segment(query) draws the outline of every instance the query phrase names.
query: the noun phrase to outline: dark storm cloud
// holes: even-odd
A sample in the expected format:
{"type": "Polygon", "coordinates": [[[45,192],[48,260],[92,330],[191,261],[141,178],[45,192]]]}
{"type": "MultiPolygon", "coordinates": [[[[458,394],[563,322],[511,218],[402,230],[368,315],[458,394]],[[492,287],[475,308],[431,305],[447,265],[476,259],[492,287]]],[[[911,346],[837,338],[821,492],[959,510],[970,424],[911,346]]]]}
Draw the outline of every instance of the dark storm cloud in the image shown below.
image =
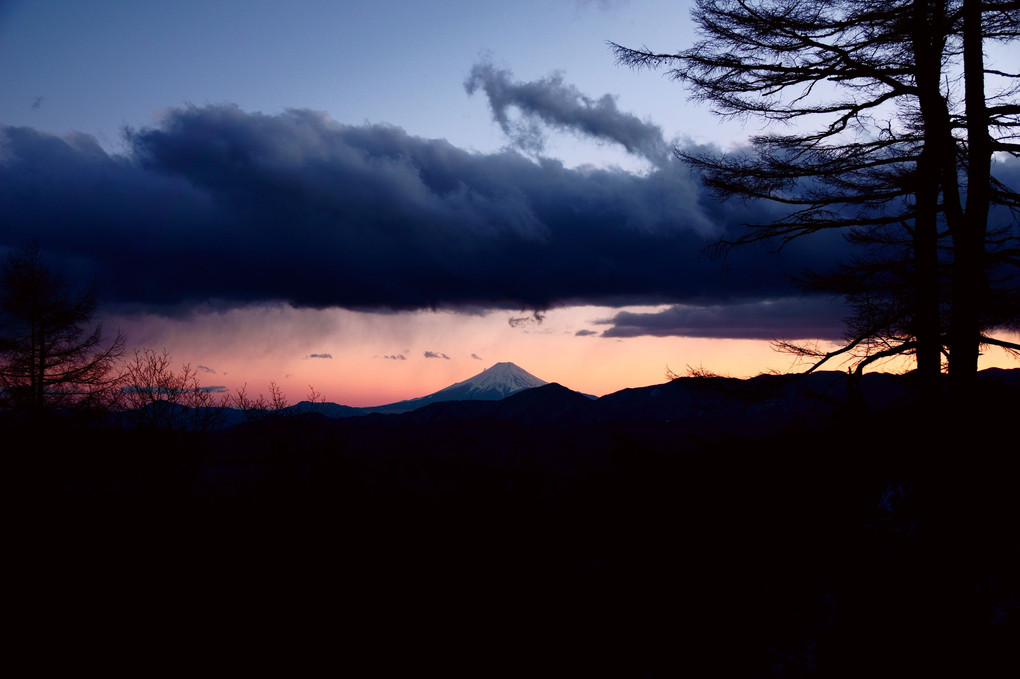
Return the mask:
{"type": "Polygon", "coordinates": [[[643,157],[657,165],[664,164],[672,150],[659,127],[618,109],[615,98],[608,94],[596,99],[585,96],[575,87],[564,82],[562,76],[557,74],[531,82],[516,82],[509,71],[497,68],[487,61],[475,64],[465,82],[465,90],[471,95],[480,89],[485,92],[494,119],[517,147],[526,152],[541,152],[544,142],[544,128],[549,127],[619,144],[629,152],[643,157]],[[516,109],[521,117],[518,121],[511,118],[511,109],[516,109]]]}
{"type": "Polygon", "coordinates": [[[789,340],[806,339],[843,340],[841,331],[844,308],[827,297],[799,297],[770,300],[759,300],[728,305],[696,306],[677,305],[661,311],[644,313],[622,311],[602,323],[612,326],[602,333],[602,337],[675,336],[713,338],[782,339],[789,340]]]}
{"type": "Polygon", "coordinates": [[[447,360],[451,360],[449,356],[444,353],[429,351],[424,351],[424,357],[428,359],[433,358],[438,358],[447,360]]]}
{"type": "Polygon", "coordinates": [[[794,289],[785,272],[799,272],[808,264],[823,269],[844,246],[838,237],[793,244],[778,258],[752,248],[735,251],[725,265],[699,255],[707,244],[745,222],[768,218],[761,206],[711,201],[679,161],[670,161],[642,176],[618,170],[576,170],[549,159],[532,159],[513,152],[477,154],[384,125],[343,126],[316,112],[292,110],[278,115],[249,114],[231,105],[169,110],[157,127],[127,133],[128,153],[110,156],[88,135],[57,137],[26,128],[0,127],[0,247],[18,247],[33,240],[56,259],[67,276],[98,277],[101,301],[168,313],[199,303],[233,306],[274,301],[301,307],[403,310],[431,308],[537,310],[572,304],[674,304],[725,305],[731,301],[789,296],[794,289]]]}

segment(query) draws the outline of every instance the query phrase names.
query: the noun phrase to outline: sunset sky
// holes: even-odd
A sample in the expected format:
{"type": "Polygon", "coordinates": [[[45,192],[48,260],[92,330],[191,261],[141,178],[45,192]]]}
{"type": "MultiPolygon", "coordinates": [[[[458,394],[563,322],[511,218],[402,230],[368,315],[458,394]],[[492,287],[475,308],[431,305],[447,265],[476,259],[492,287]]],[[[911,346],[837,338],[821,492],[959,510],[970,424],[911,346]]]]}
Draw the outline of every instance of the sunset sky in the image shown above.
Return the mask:
{"type": "MultiPolygon", "coordinates": [[[[701,255],[705,246],[748,222],[767,219],[773,207],[714,201],[671,154],[673,146],[710,145],[733,151],[760,128],[718,118],[660,73],[631,71],[616,64],[606,41],[676,52],[695,41],[686,3],[636,0],[522,0],[512,3],[393,1],[121,0],[0,2],[0,249],[35,242],[70,280],[97,279],[105,327],[122,329],[130,347],[164,349],[201,371],[203,385],[259,391],[272,379],[296,402],[313,386],[329,401],[368,406],[424,395],[507,360],[543,379],[596,395],[665,381],[665,372],[693,366],[738,376],[796,367],[790,357],[771,351],[768,339],[837,341],[841,336],[842,303],[824,296],[803,296],[788,275],[832,265],[846,255],[843,240],[832,234],[792,245],[776,256],[757,248],[737,251],[724,263],[701,255]]],[[[984,364],[1016,365],[997,353],[984,364]]],[[[1002,172],[1020,176],[1016,162],[1002,172]]]]}

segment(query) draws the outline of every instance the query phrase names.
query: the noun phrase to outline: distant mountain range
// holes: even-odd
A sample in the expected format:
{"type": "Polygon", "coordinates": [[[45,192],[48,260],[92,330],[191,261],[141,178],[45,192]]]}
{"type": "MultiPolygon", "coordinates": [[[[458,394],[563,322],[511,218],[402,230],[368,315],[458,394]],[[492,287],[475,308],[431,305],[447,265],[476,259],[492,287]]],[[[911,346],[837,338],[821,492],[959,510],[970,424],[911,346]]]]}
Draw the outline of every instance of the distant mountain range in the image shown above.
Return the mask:
{"type": "MultiPolygon", "coordinates": [[[[818,372],[809,374],[763,375],[746,379],[722,377],[683,377],[658,385],[626,389],[598,398],[541,379],[510,362],[500,362],[466,380],[454,384],[426,396],[373,407],[360,407],[304,401],[284,409],[284,415],[313,415],[333,419],[352,418],[368,426],[381,421],[392,425],[429,423],[450,420],[484,419],[527,424],[588,425],[606,423],[689,423],[699,437],[708,432],[760,436],[792,427],[800,429],[829,426],[850,403],[889,413],[918,401],[911,374],[868,373],[856,381],[843,372],[818,372]]],[[[989,369],[978,373],[990,400],[1000,393],[1016,394],[1020,388],[1020,370],[989,369]]],[[[230,407],[222,410],[221,428],[245,422],[245,414],[230,407]]]]}
{"type": "MultiPolygon", "coordinates": [[[[828,427],[851,405],[888,414],[917,403],[918,396],[911,374],[868,373],[856,381],[843,372],[827,371],[808,374],[762,375],[746,379],[722,377],[682,377],[662,384],[621,390],[596,399],[554,383],[518,389],[502,400],[451,400],[426,398],[403,402],[421,404],[412,410],[405,409],[394,415],[393,424],[436,422],[453,419],[486,419],[529,424],[586,425],[612,423],[649,425],[655,423],[689,424],[701,436],[709,432],[750,437],[765,435],[793,427],[801,430],[828,427]]],[[[978,375],[987,399],[1013,398],[1020,389],[1020,370],[987,369],[978,375]]],[[[438,393],[464,394],[451,387],[438,393]]],[[[381,409],[365,409],[377,413],[388,412],[381,409]]]]}

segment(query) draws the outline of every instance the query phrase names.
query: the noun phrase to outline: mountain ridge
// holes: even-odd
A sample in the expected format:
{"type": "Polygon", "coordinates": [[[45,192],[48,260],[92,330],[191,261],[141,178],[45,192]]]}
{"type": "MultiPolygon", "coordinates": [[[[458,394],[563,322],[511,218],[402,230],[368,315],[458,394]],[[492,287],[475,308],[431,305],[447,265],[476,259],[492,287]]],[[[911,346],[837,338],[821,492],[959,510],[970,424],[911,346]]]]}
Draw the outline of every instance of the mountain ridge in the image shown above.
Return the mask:
{"type": "Polygon", "coordinates": [[[471,400],[494,401],[500,400],[520,391],[545,385],[549,383],[540,379],[511,362],[500,362],[465,380],[456,383],[425,396],[367,409],[377,412],[406,412],[437,402],[471,400]]]}
{"type": "MultiPolygon", "coordinates": [[[[713,431],[733,433],[733,422],[741,423],[737,431],[746,436],[758,436],[790,428],[811,429],[827,426],[851,405],[874,411],[894,412],[910,406],[917,398],[916,385],[910,374],[868,373],[857,381],[840,371],[819,371],[811,374],[761,375],[750,378],[710,377],[681,377],[661,384],[622,389],[597,399],[554,383],[519,390],[500,399],[445,398],[433,401],[426,397],[391,404],[396,407],[366,408],[355,414],[392,418],[391,424],[410,424],[451,420],[487,419],[526,424],[590,425],[598,423],[639,424],[668,423],[690,425],[701,432],[713,431]]],[[[1020,387],[1020,369],[986,370],[978,374],[984,390],[991,394],[1003,389],[1012,394],[1020,387]]],[[[462,382],[434,394],[457,395],[462,382]]]]}
{"type": "MultiPolygon", "coordinates": [[[[393,425],[459,420],[483,419],[526,424],[589,425],[599,423],[637,424],[682,423],[703,432],[708,430],[731,431],[733,422],[740,422],[739,431],[750,437],[791,427],[810,428],[826,426],[850,406],[876,411],[895,412],[917,401],[917,385],[911,374],[869,373],[857,380],[840,371],[820,371],[810,374],[764,375],[748,378],[682,376],[661,384],[623,389],[598,398],[538,378],[512,363],[498,363],[474,376],[422,397],[371,407],[356,407],[330,403],[304,401],[284,409],[278,414],[322,417],[335,420],[366,420],[361,424],[384,422],[393,425]]],[[[986,369],[977,375],[983,391],[993,401],[996,393],[1015,394],[1020,387],[1020,369],[986,369]]],[[[251,415],[232,408],[218,408],[221,418],[217,428],[228,428],[251,419],[251,415]]]]}
{"type": "Polygon", "coordinates": [[[286,410],[297,413],[317,412],[330,417],[346,417],[373,414],[400,414],[410,412],[432,404],[455,401],[498,401],[524,390],[544,386],[550,383],[537,377],[511,362],[497,362],[476,375],[424,396],[376,406],[362,407],[347,406],[329,403],[321,404],[303,401],[286,410]]]}

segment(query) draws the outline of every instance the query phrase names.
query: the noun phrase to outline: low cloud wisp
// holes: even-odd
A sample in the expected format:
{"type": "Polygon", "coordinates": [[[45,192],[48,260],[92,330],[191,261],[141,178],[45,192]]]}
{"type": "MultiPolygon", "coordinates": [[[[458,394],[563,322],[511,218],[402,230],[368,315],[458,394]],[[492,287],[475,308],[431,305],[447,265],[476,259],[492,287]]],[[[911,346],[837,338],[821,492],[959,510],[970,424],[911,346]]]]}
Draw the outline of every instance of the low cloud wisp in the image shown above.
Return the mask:
{"type": "Polygon", "coordinates": [[[618,109],[615,97],[607,93],[596,99],[586,96],[575,87],[564,82],[562,75],[556,74],[531,82],[515,81],[511,72],[484,61],[475,64],[465,82],[465,89],[469,95],[481,90],[486,95],[494,120],[517,148],[528,153],[540,153],[544,148],[544,129],[553,128],[597,140],[621,145],[630,153],[640,156],[658,166],[665,165],[672,147],[665,141],[661,128],[618,109]],[[515,109],[521,116],[516,120],[512,118],[510,109],[515,109]]]}

